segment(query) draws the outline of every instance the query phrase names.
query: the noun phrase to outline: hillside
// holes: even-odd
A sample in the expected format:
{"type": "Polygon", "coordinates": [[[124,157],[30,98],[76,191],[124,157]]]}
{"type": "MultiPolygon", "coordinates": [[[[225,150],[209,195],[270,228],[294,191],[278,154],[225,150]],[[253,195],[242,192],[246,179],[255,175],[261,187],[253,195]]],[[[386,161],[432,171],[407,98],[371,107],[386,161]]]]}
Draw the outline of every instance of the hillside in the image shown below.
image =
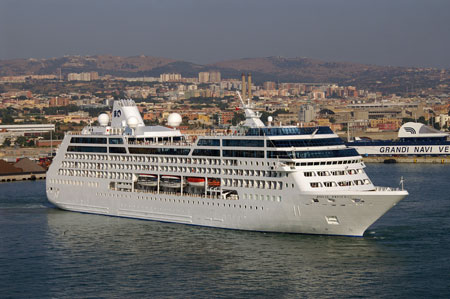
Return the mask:
{"type": "Polygon", "coordinates": [[[257,81],[265,81],[269,80],[283,82],[306,82],[329,83],[336,83],[344,85],[354,85],[360,88],[374,89],[375,87],[394,92],[404,91],[407,89],[417,89],[433,87],[444,82],[450,83],[449,71],[440,72],[442,70],[427,68],[413,68],[369,65],[344,62],[328,62],[314,59],[304,58],[267,57],[265,58],[248,58],[219,62],[209,66],[219,68],[219,69],[236,72],[252,72],[257,81]]]}
{"type": "Polygon", "coordinates": [[[403,92],[416,89],[431,88],[444,84],[450,85],[449,71],[427,68],[413,68],[369,65],[344,62],[328,62],[315,59],[301,58],[268,57],[260,58],[248,58],[219,62],[207,65],[200,65],[189,62],[166,58],[146,56],[123,57],[107,55],[98,55],[96,56],[69,56],[47,59],[28,59],[0,60],[0,76],[26,75],[37,74],[58,74],[60,68],[63,75],[72,72],[97,71],[101,75],[110,75],[130,77],[143,76],[158,76],[162,73],[173,72],[181,73],[185,77],[196,77],[200,71],[213,70],[219,70],[222,74],[222,78],[239,78],[241,72],[252,72],[254,82],[260,84],[265,81],[335,83],[345,85],[354,85],[361,88],[391,92],[403,92]]]}

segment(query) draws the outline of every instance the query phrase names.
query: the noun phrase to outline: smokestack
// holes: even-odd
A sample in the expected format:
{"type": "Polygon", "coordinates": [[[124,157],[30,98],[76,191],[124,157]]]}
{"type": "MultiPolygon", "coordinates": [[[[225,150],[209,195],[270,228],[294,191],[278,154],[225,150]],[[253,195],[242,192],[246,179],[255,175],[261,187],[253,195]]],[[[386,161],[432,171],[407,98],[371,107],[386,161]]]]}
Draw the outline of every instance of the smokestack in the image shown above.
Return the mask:
{"type": "Polygon", "coordinates": [[[245,97],[246,93],[246,82],[245,75],[246,74],[242,73],[242,99],[245,100],[246,96],[245,97]]]}
{"type": "Polygon", "coordinates": [[[252,89],[251,73],[248,73],[248,97],[251,101],[252,99],[252,92],[251,87],[252,89]]]}

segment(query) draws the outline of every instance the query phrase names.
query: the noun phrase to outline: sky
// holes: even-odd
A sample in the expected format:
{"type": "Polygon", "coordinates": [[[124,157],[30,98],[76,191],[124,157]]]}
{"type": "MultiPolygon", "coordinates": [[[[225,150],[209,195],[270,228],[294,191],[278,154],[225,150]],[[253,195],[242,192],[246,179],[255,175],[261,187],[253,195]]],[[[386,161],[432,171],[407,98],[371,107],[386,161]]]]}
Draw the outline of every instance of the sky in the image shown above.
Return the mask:
{"type": "Polygon", "coordinates": [[[239,58],[276,56],[291,57],[306,57],[330,61],[351,62],[380,65],[450,68],[450,0],[224,0],[4,0],[0,0],[0,59],[60,57],[66,55],[96,55],[106,54],[122,56],[146,55],[170,58],[204,64],[239,58]]]}

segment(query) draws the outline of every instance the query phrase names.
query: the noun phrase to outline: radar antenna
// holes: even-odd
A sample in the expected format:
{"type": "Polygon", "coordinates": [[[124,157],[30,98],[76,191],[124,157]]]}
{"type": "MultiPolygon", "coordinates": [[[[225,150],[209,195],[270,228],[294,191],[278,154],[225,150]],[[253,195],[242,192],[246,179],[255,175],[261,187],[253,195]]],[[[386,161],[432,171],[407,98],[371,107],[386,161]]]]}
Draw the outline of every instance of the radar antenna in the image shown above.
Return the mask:
{"type": "Polygon", "coordinates": [[[244,110],[245,115],[246,119],[244,126],[256,128],[261,127],[265,127],[265,126],[260,119],[261,115],[261,113],[253,111],[252,109],[253,107],[250,101],[250,99],[248,99],[248,104],[246,105],[239,91],[237,91],[237,93],[242,105],[240,108],[244,110]]]}

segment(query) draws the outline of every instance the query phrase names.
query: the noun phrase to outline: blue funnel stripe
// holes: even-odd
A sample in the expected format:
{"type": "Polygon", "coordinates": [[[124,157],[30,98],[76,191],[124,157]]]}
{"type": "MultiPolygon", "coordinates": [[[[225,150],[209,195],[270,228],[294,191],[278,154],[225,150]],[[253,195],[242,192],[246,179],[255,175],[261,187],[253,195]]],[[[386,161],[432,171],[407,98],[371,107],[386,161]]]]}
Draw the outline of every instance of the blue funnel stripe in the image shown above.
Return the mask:
{"type": "Polygon", "coordinates": [[[404,130],[409,133],[412,134],[416,134],[416,132],[414,128],[410,127],[405,127],[404,130]]]}

